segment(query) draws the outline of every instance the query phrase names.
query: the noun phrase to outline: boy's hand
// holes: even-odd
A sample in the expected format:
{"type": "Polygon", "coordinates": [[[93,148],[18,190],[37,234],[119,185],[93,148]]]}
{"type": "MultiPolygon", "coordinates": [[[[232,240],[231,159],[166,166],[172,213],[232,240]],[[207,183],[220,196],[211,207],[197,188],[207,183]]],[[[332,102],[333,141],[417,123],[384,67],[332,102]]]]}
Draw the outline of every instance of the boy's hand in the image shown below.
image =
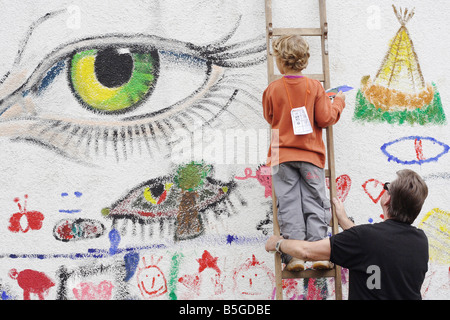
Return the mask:
{"type": "Polygon", "coordinates": [[[340,98],[344,100],[345,102],[345,96],[342,91],[340,91],[336,94],[335,98],[339,97],[340,98]]]}

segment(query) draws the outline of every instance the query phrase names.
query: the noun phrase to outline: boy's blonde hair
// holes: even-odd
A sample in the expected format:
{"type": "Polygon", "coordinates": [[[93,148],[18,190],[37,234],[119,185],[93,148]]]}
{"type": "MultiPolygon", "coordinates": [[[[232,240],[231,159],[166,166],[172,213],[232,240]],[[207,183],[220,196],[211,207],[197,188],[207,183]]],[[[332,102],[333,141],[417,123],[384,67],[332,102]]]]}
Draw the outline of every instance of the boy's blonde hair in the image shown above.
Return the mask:
{"type": "Polygon", "coordinates": [[[297,71],[301,71],[307,67],[309,58],[310,56],[308,43],[306,42],[304,38],[298,35],[284,35],[274,40],[272,45],[273,49],[274,56],[280,58],[283,66],[286,68],[297,71]]]}

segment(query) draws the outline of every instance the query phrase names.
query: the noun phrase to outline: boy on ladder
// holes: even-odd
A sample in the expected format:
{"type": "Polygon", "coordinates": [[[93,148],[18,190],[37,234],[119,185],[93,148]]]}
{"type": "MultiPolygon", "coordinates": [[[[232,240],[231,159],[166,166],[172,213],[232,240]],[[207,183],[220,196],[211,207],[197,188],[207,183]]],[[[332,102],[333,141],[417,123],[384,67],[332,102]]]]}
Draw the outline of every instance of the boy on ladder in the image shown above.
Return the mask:
{"type": "MultiPolygon", "coordinates": [[[[327,236],[328,224],[331,218],[330,202],[326,195],[325,176],[324,171],[326,156],[326,152],[322,137],[322,129],[334,124],[338,121],[345,106],[345,95],[340,91],[332,103],[320,82],[306,77],[302,75],[302,70],[306,68],[310,56],[308,43],[300,35],[287,35],[275,39],[273,43],[273,51],[279,71],[284,75],[281,79],[273,81],[263,93],[263,110],[265,119],[272,126],[272,140],[268,154],[267,165],[272,167],[272,179],[275,193],[277,198],[278,218],[281,234],[286,239],[291,239],[312,241],[321,240],[327,236]]],[[[300,271],[305,269],[304,261],[282,253],[282,262],[286,264],[286,271],[300,271]]],[[[328,269],[334,267],[330,261],[318,261],[313,264],[313,269],[328,269]]]]}

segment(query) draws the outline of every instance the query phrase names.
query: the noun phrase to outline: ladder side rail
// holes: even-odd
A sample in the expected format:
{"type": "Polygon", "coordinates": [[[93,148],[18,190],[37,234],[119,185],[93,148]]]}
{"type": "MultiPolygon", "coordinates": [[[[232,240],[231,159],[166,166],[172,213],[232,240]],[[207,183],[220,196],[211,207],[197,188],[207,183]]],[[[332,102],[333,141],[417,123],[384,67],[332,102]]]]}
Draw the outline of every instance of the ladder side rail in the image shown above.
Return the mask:
{"type": "MultiPolygon", "coordinates": [[[[328,24],[326,14],[326,0],[319,0],[320,16],[320,23],[322,30],[321,44],[322,50],[322,64],[323,72],[325,76],[324,87],[326,89],[330,88],[329,60],[328,49],[328,24]]],[[[326,130],[327,146],[327,153],[329,174],[330,202],[336,195],[336,182],[335,165],[334,142],[333,126],[329,126],[326,130]]],[[[335,300],[342,300],[342,284],[341,267],[336,264],[334,268],[335,272],[335,300]]],[[[339,227],[334,205],[331,205],[332,219],[332,234],[334,235],[339,232],[339,227]]]]}
{"type": "MultiPolygon", "coordinates": [[[[272,21],[272,0],[265,0],[266,28],[267,63],[268,83],[282,77],[278,75],[274,75],[274,60],[271,51],[271,37],[283,34],[298,34],[316,36],[321,36],[322,64],[323,74],[306,75],[309,77],[321,81],[325,89],[330,88],[330,81],[328,51],[328,26],[326,18],[326,9],[325,0],[319,0],[320,22],[320,28],[273,28],[272,21]],[[320,34],[317,30],[320,29],[320,34]]],[[[295,273],[282,270],[281,257],[279,253],[275,253],[275,260],[276,300],[283,300],[282,283],[282,279],[299,278],[335,277],[335,294],[336,300],[342,300],[341,267],[336,265],[333,270],[306,270],[301,272],[295,273]]],[[[335,164],[334,151],[333,126],[326,128],[327,148],[328,168],[325,175],[329,178],[330,194],[330,201],[336,194],[336,187],[335,164]]],[[[276,195],[272,183],[273,230],[275,235],[280,235],[280,230],[277,216],[278,212],[276,195]]],[[[335,212],[335,208],[331,205],[332,215],[332,234],[339,233],[337,218],[335,212]]]]}
{"type": "MultiPolygon", "coordinates": [[[[273,56],[271,52],[271,38],[273,34],[272,23],[272,0],[265,0],[266,31],[266,38],[267,60],[267,65],[268,83],[272,82],[274,79],[274,63],[273,56]]],[[[275,253],[274,256],[275,275],[276,291],[276,300],[283,300],[282,283],[282,265],[281,256],[279,253],[275,253]]],[[[272,181],[272,195],[273,229],[274,235],[280,235],[280,229],[277,216],[277,201],[274,187],[272,181]]],[[[272,137],[272,131],[271,134],[272,137]]]]}

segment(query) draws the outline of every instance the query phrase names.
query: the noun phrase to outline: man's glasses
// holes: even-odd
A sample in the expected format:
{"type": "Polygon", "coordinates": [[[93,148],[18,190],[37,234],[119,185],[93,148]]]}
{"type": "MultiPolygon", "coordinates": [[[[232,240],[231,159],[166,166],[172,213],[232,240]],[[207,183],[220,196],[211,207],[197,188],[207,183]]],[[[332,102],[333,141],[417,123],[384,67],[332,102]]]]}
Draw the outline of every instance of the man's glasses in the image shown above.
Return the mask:
{"type": "Polygon", "coordinates": [[[390,183],[391,182],[385,182],[383,188],[385,190],[389,192],[389,187],[388,187],[390,183]]]}

